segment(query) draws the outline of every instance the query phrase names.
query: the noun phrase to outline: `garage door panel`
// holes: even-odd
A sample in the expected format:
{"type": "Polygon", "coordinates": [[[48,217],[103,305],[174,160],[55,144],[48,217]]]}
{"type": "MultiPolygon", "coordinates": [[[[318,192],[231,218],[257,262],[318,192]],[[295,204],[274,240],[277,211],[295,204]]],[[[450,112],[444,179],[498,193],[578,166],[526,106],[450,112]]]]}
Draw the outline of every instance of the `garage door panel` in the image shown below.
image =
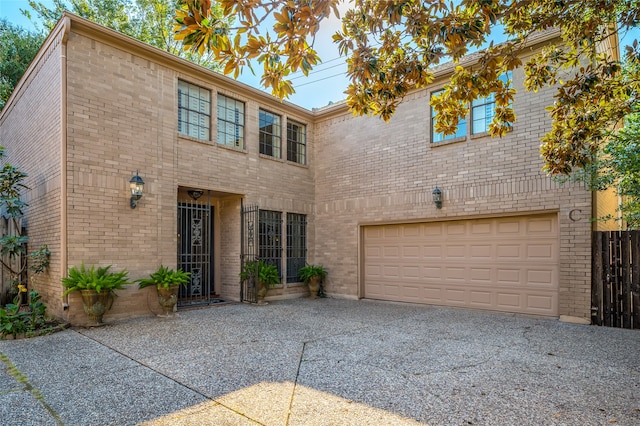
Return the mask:
{"type": "Polygon", "coordinates": [[[452,267],[450,266],[445,268],[445,272],[444,275],[446,280],[449,281],[465,281],[467,277],[466,278],[466,273],[465,268],[457,267],[452,267]]]}
{"type": "Polygon", "coordinates": [[[458,259],[467,257],[466,251],[467,253],[466,246],[464,245],[447,245],[446,248],[446,255],[447,259],[456,258],[458,259]]]}
{"type": "Polygon", "coordinates": [[[444,222],[366,227],[364,231],[365,297],[399,301],[471,307],[511,312],[519,312],[546,315],[557,315],[559,241],[556,215],[545,215],[444,222]]]}
{"type": "Polygon", "coordinates": [[[486,291],[470,291],[470,305],[477,308],[485,308],[490,309],[493,304],[493,293],[486,291]]]}
{"type": "Polygon", "coordinates": [[[388,226],[383,228],[383,232],[382,234],[384,239],[396,238],[400,236],[401,226],[399,225],[396,225],[392,226],[388,226]]]}
{"type": "Polygon", "coordinates": [[[473,235],[485,237],[492,234],[492,223],[490,222],[478,222],[472,224],[471,227],[470,231],[471,235],[473,235]]]}
{"type": "Polygon", "coordinates": [[[520,244],[496,244],[496,259],[498,260],[509,259],[520,258],[522,254],[522,249],[520,244]]]}
{"type": "Polygon", "coordinates": [[[422,251],[420,246],[403,246],[402,249],[402,255],[403,259],[408,260],[413,260],[413,258],[419,259],[422,255],[422,251]]]}
{"type": "Polygon", "coordinates": [[[442,259],[443,249],[441,245],[423,245],[422,250],[424,260],[438,260],[442,259]]]}
{"type": "Polygon", "coordinates": [[[521,233],[521,224],[519,220],[502,220],[497,225],[497,231],[496,235],[502,235],[507,234],[508,236],[512,236],[521,233]]]}
{"type": "Polygon", "coordinates": [[[469,248],[469,252],[471,259],[478,259],[485,260],[491,258],[494,251],[493,246],[489,244],[471,244],[469,248]]]}
{"type": "Polygon", "coordinates": [[[527,272],[527,284],[530,286],[544,287],[553,288],[556,280],[554,270],[550,269],[542,270],[544,269],[529,269],[527,272]]]}
{"type": "Polygon", "coordinates": [[[421,238],[422,236],[422,226],[419,224],[409,224],[411,225],[406,225],[401,228],[402,237],[406,240],[406,239],[415,238],[421,238]]]}
{"type": "Polygon", "coordinates": [[[554,297],[547,295],[537,295],[527,295],[526,301],[528,310],[532,310],[547,311],[552,309],[554,304],[554,297]]]}
{"type": "Polygon", "coordinates": [[[491,283],[493,280],[492,275],[492,270],[489,268],[469,268],[469,281],[473,283],[476,282],[487,283],[491,283]]]}
{"type": "Polygon", "coordinates": [[[544,234],[555,234],[554,229],[555,219],[550,217],[548,218],[541,218],[529,220],[527,223],[527,230],[529,235],[533,235],[541,233],[544,234]]]}

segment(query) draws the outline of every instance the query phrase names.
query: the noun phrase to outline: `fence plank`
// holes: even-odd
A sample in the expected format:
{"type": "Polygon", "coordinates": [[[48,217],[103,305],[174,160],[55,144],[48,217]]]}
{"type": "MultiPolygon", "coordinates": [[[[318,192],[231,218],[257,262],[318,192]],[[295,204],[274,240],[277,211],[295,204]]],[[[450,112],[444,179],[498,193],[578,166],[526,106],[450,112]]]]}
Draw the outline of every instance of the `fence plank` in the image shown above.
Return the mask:
{"type": "Polygon", "coordinates": [[[631,260],[632,264],[631,269],[631,304],[633,328],[640,329],[640,231],[631,231],[630,239],[631,241],[631,260]]]}
{"type": "Polygon", "coordinates": [[[630,249],[629,232],[620,232],[621,269],[620,283],[621,285],[619,297],[620,301],[621,325],[624,328],[631,328],[631,314],[630,299],[631,295],[630,286],[631,288],[630,265],[631,261],[630,256],[630,249]]]}
{"type": "Polygon", "coordinates": [[[602,257],[603,261],[603,279],[602,283],[603,287],[603,321],[605,326],[613,326],[612,322],[611,289],[611,272],[610,237],[611,233],[603,233],[602,257]]]}
{"type": "Polygon", "coordinates": [[[592,255],[592,292],[591,296],[592,318],[592,323],[596,325],[602,325],[604,315],[602,302],[603,276],[603,251],[602,249],[604,236],[602,232],[593,232],[592,239],[592,246],[593,250],[592,255]]]}

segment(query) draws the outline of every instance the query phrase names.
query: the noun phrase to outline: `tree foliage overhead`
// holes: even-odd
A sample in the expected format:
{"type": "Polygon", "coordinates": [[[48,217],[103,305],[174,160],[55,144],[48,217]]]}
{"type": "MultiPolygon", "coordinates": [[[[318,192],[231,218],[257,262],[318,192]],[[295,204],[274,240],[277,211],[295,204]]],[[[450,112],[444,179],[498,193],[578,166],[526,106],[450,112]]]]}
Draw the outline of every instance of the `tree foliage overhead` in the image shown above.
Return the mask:
{"type": "MultiPolygon", "coordinates": [[[[544,169],[550,174],[567,174],[590,163],[607,130],[637,109],[640,92],[640,73],[622,74],[619,58],[605,55],[601,49],[602,43],[640,23],[640,0],[634,0],[537,0],[462,0],[458,2],[439,0],[354,0],[342,19],[342,29],[332,37],[348,65],[347,104],[355,115],[372,114],[389,121],[405,94],[433,82],[433,66],[446,62],[457,63],[465,55],[484,46],[477,66],[468,67],[456,66],[442,96],[436,98],[433,105],[437,115],[436,131],[448,134],[454,133],[460,118],[465,115],[472,100],[495,94],[496,114],[489,132],[495,136],[503,135],[515,118],[511,104],[515,91],[498,78],[505,72],[523,67],[525,90],[536,91],[548,86],[556,86],[555,103],[549,108],[553,127],[542,139],[541,153],[546,163],[544,169]],[[561,31],[561,39],[557,45],[548,45],[524,64],[517,54],[536,34],[555,28],[561,31]],[[503,44],[490,43],[496,32],[508,38],[503,44]]],[[[338,5],[343,0],[218,0],[223,16],[210,14],[212,0],[180,0],[181,7],[176,13],[175,37],[194,52],[210,52],[224,64],[224,73],[237,76],[243,66],[251,66],[250,60],[257,60],[263,67],[262,84],[282,99],[294,92],[288,73],[300,70],[306,75],[320,60],[313,46],[321,21],[332,13],[338,15],[338,5]],[[235,28],[224,27],[223,18],[235,19],[235,28]]],[[[624,61],[640,64],[640,48],[636,42],[624,49],[624,61]]]]}
{"type": "Polygon", "coordinates": [[[577,174],[578,178],[586,180],[594,190],[604,190],[612,187],[621,200],[620,209],[620,216],[626,223],[628,229],[640,229],[640,113],[636,113],[627,117],[624,127],[613,133],[598,153],[596,159],[582,173],[577,174]]]}
{"type": "Polygon", "coordinates": [[[14,88],[35,56],[44,38],[42,35],[27,31],[2,19],[0,22],[0,111],[4,106],[14,88]]]}
{"type": "MultiPolygon", "coordinates": [[[[65,10],[104,26],[115,30],[202,66],[215,70],[220,70],[218,62],[210,54],[202,55],[183,49],[182,44],[174,39],[172,32],[174,13],[179,4],[178,0],[54,0],[51,7],[35,0],[29,0],[29,4],[38,19],[32,18],[31,11],[23,10],[24,14],[37,24],[41,24],[47,32],[53,28],[65,10]]],[[[219,9],[213,8],[211,12],[212,16],[220,15],[219,9]]]]}

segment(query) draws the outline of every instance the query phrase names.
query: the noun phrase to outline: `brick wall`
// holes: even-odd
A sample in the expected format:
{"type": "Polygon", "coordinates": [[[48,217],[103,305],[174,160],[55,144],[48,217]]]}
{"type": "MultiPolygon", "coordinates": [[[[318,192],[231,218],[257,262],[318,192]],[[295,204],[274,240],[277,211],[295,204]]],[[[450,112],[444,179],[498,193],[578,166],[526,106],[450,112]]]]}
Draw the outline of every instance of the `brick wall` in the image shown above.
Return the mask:
{"type": "MultiPolygon", "coordinates": [[[[69,265],[86,264],[114,265],[114,269],[127,268],[132,279],[143,277],[161,264],[175,266],[177,255],[177,229],[176,206],[179,187],[211,190],[211,201],[215,208],[216,290],[223,297],[237,300],[239,296],[240,244],[240,203],[258,203],[261,208],[310,214],[314,211],[313,169],[260,155],[258,145],[258,108],[263,107],[282,116],[283,125],[288,117],[308,125],[308,144],[313,145],[311,115],[297,113],[268,97],[256,99],[234,86],[229,87],[212,84],[206,72],[176,70],[169,64],[127,51],[72,31],[68,44],[69,112],[68,117],[69,265]],[[177,129],[177,88],[179,78],[212,91],[212,141],[203,141],[179,135],[177,129]],[[241,151],[216,144],[215,98],[218,91],[246,103],[245,148],[241,151]],[[128,206],[128,181],[137,169],[145,182],[144,195],[135,211],[128,206]]],[[[117,319],[154,313],[144,293],[132,286],[122,292],[105,320],[117,319]]],[[[73,296],[71,300],[70,318],[73,323],[82,323],[81,306],[73,296]]]]}
{"type": "Polygon", "coordinates": [[[32,69],[15,93],[0,116],[0,144],[6,148],[6,161],[20,168],[29,175],[25,182],[29,189],[23,191],[24,199],[29,205],[25,210],[26,215],[23,223],[26,227],[30,240],[28,248],[30,253],[46,243],[51,251],[50,266],[46,272],[36,277],[30,274],[29,288],[37,290],[47,302],[48,314],[56,316],[62,316],[61,287],[60,253],[61,227],[61,202],[60,198],[61,184],[61,123],[62,81],[60,71],[62,67],[62,57],[61,35],[57,34],[51,39],[47,50],[41,52],[32,65],[32,69]]]}
{"type": "Polygon", "coordinates": [[[523,92],[521,72],[516,71],[513,77],[515,87],[519,93],[514,104],[517,121],[506,137],[493,139],[489,136],[471,136],[469,128],[463,141],[431,144],[429,93],[441,88],[444,80],[436,81],[432,87],[408,95],[389,124],[373,117],[354,117],[347,111],[334,107],[320,112],[316,125],[316,258],[329,268],[327,290],[330,294],[359,297],[359,227],[366,224],[411,221],[425,221],[519,214],[527,212],[558,212],[560,231],[560,314],[588,318],[590,314],[590,230],[591,194],[581,186],[573,183],[560,184],[543,174],[539,150],[540,138],[549,127],[549,120],[543,108],[553,103],[552,90],[543,90],[536,94],[523,92]],[[443,192],[443,209],[437,210],[432,200],[432,191],[437,185],[443,192]],[[576,221],[570,220],[568,214],[576,208],[572,216],[576,221]]]}

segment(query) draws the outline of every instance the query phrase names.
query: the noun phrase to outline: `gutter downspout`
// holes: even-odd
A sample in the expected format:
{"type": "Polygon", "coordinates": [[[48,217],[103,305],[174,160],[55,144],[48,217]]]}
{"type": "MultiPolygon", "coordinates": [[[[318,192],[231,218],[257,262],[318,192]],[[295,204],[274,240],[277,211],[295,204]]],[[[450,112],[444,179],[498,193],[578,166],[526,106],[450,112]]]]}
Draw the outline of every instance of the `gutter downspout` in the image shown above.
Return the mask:
{"type": "MultiPolygon", "coordinates": [[[[70,18],[66,16],[62,18],[64,21],[64,27],[61,44],[61,60],[60,64],[61,92],[61,103],[60,107],[61,119],[61,152],[60,162],[61,166],[60,207],[61,218],[60,241],[60,279],[67,275],[68,265],[68,238],[67,209],[68,205],[67,196],[68,193],[67,188],[67,128],[68,124],[67,113],[67,42],[71,27],[71,22],[70,18]]],[[[68,295],[63,298],[62,317],[68,321],[69,311],[69,297],[68,295]]]]}

